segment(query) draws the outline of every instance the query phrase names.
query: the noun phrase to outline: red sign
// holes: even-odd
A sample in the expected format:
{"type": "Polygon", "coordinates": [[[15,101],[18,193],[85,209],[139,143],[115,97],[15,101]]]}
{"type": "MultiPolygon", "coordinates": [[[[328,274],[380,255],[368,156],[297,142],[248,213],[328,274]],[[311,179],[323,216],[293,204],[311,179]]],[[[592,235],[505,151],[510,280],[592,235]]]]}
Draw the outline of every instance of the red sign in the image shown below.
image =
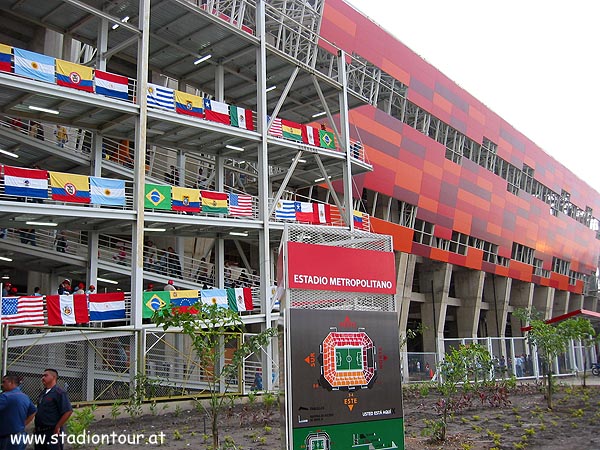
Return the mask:
{"type": "Polygon", "coordinates": [[[393,252],[387,252],[319,245],[292,242],[288,242],[288,277],[289,287],[297,289],[375,293],[380,294],[395,294],[396,288],[395,257],[393,252]]]}

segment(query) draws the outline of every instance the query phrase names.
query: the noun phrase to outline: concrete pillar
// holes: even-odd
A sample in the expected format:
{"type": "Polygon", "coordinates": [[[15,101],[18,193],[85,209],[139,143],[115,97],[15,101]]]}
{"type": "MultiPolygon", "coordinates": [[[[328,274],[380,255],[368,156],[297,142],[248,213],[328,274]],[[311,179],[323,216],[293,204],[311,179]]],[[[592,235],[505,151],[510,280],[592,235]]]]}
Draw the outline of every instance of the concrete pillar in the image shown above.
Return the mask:
{"type": "Polygon", "coordinates": [[[553,313],[555,316],[565,314],[569,311],[569,304],[570,292],[564,291],[555,290],[553,301],[553,313]]]}
{"type": "MultiPolygon", "coordinates": [[[[510,296],[510,305],[515,309],[524,308],[530,311],[532,305],[534,284],[517,280],[513,280],[510,296]]],[[[521,324],[521,320],[511,315],[511,322],[513,337],[524,336],[520,328],[526,324],[521,324]]]]}
{"type": "MultiPolygon", "coordinates": [[[[396,267],[398,267],[396,296],[399,325],[399,333],[401,341],[406,339],[406,332],[409,314],[412,289],[412,282],[414,274],[416,260],[417,256],[405,253],[396,252],[395,256],[396,262],[396,267]]],[[[403,369],[405,379],[408,379],[408,357],[405,344],[401,349],[401,366],[403,369]]]]}
{"type": "Polygon", "coordinates": [[[505,337],[506,328],[508,313],[508,308],[512,283],[512,278],[500,277],[493,274],[487,273],[485,277],[484,284],[483,296],[482,300],[488,304],[488,319],[487,323],[489,336],[494,337],[505,337]]]}
{"type": "Polygon", "coordinates": [[[469,270],[461,270],[453,272],[456,297],[461,300],[461,305],[457,311],[457,316],[458,336],[468,338],[477,338],[480,316],[485,273],[481,271],[469,270]]]}
{"type": "Polygon", "coordinates": [[[580,309],[584,309],[584,298],[582,294],[579,294],[569,293],[568,310],[568,312],[574,311],[580,309]]]}
{"type": "Polygon", "coordinates": [[[554,289],[546,286],[534,285],[532,302],[533,306],[536,310],[542,314],[543,319],[546,320],[552,317],[553,305],[554,289]]]}
{"type": "Polygon", "coordinates": [[[423,339],[424,352],[436,352],[440,358],[443,354],[443,349],[444,327],[448,302],[448,295],[452,271],[452,265],[445,263],[433,263],[427,266],[423,265],[423,270],[420,274],[420,291],[425,294],[426,302],[421,305],[421,315],[424,328],[423,339]]]}

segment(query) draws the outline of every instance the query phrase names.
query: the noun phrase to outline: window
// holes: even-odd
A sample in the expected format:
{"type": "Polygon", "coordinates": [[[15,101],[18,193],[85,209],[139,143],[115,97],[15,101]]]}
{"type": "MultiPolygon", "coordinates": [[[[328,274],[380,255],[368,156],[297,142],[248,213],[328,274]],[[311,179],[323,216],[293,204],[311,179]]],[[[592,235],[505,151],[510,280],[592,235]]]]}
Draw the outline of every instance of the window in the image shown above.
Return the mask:
{"type": "Polygon", "coordinates": [[[534,258],[533,262],[534,270],[534,275],[540,276],[545,278],[549,278],[550,276],[550,271],[548,270],[544,270],[543,267],[543,263],[542,259],[534,258]]]}
{"type": "Polygon", "coordinates": [[[560,274],[565,275],[569,275],[570,269],[570,263],[561,259],[554,257],[553,256],[552,269],[553,271],[560,274]]]}
{"type": "Polygon", "coordinates": [[[511,254],[512,259],[521,262],[532,265],[534,264],[534,249],[518,243],[514,242],[512,249],[512,256],[511,254]]]}
{"type": "Polygon", "coordinates": [[[397,202],[398,204],[399,224],[406,227],[410,228],[414,228],[416,218],[417,210],[417,206],[398,200],[397,202]]]}
{"type": "Polygon", "coordinates": [[[434,226],[433,224],[420,219],[415,219],[413,241],[425,245],[432,246],[433,238],[433,232],[434,226]]]}
{"type": "Polygon", "coordinates": [[[468,241],[468,235],[467,235],[454,231],[451,238],[449,250],[450,251],[457,254],[466,255],[467,251],[468,241]]]}

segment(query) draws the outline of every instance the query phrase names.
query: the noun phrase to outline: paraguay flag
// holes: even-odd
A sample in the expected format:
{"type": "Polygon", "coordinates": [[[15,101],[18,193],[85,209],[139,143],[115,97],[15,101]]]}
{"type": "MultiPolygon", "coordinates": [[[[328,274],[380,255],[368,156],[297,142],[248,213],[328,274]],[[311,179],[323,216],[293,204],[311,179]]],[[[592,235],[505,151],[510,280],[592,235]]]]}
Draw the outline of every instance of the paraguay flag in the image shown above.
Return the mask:
{"type": "Polygon", "coordinates": [[[103,205],[124,206],[125,204],[125,182],[121,180],[97,177],[90,177],[90,181],[91,203],[103,205]]]}
{"type": "Polygon", "coordinates": [[[126,318],[124,294],[123,292],[114,292],[108,293],[89,294],[89,317],[90,321],[99,321],[124,319],[126,318]]]}
{"type": "Polygon", "coordinates": [[[5,194],[23,197],[44,198],[48,198],[48,172],[44,170],[20,168],[9,166],[4,166],[4,172],[5,194]]]}
{"type": "Polygon", "coordinates": [[[170,303],[173,310],[174,311],[182,313],[188,312],[195,315],[198,311],[196,308],[192,308],[192,306],[199,302],[199,290],[176,290],[174,291],[170,291],[170,303]]]}
{"type": "Polygon", "coordinates": [[[173,186],[171,187],[172,205],[172,210],[175,211],[196,212],[200,212],[200,191],[196,189],[173,186]]]}
{"type": "Polygon", "coordinates": [[[0,44],[0,71],[8,72],[12,72],[12,68],[11,64],[12,58],[12,47],[4,44],[0,44]]]}
{"type": "Polygon", "coordinates": [[[114,74],[98,70],[95,70],[95,92],[98,94],[121,99],[128,100],[128,78],[124,76],[114,74]]]}
{"type": "Polygon", "coordinates": [[[89,181],[89,177],[84,175],[79,175],[67,173],[54,172],[50,172],[50,180],[52,193],[51,198],[54,200],[66,202],[85,203],[90,203],[89,181]]]}
{"type": "Polygon", "coordinates": [[[205,119],[228,125],[230,125],[229,105],[228,104],[205,98],[204,101],[204,109],[205,119]]]}
{"type": "Polygon", "coordinates": [[[21,75],[30,78],[51,83],[55,83],[55,58],[24,50],[18,48],[14,48],[14,74],[21,75]]]}
{"type": "Polygon", "coordinates": [[[203,107],[202,109],[203,103],[202,98],[199,96],[176,90],[174,96],[175,94],[175,108],[176,112],[180,114],[189,115],[194,117],[203,118],[204,116],[203,107]]]}
{"type": "Polygon", "coordinates": [[[88,92],[93,92],[93,70],[89,67],[59,59],[56,59],[56,82],[59,86],[63,86],[88,92]]]}

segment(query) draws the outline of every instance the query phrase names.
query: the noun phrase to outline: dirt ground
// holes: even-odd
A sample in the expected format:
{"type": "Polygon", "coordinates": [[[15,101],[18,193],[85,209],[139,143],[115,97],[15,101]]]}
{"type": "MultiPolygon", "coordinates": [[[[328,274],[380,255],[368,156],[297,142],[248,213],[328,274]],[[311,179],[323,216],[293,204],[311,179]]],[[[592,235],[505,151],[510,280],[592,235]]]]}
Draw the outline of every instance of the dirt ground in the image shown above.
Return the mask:
{"type": "MultiPolygon", "coordinates": [[[[472,398],[472,405],[455,414],[449,425],[447,442],[433,444],[421,435],[426,419],[433,420],[439,418],[435,405],[439,398],[435,392],[418,385],[412,385],[404,389],[405,448],[409,450],[456,449],[466,450],[501,449],[522,449],[567,450],[600,449],[600,436],[598,430],[600,419],[600,386],[594,385],[583,389],[578,381],[571,384],[559,383],[554,398],[554,408],[549,411],[539,385],[531,384],[518,385],[508,396],[510,403],[504,406],[482,406],[479,397],[472,398]]],[[[210,425],[204,414],[196,409],[191,402],[180,402],[176,404],[160,403],[143,415],[132,419],[122,406],[116,419],[110,407],[100,408],[96,413],[97,418],[90,427],[89,433],[130,436],[131,444],[87,445],[79,448],[92,449],[110,448],[116,450],[157,446],[158,433],[164,433],[162,448],[171,450],[211,448],[210,425]],[[135,444],[131,436],[145,435],[135,444]]],[[[220,436],[222,448],[253,450],[281,450],[280,417],[277,405],[266,408],[258,395],[253,403],[237,404],[223,415],[220,421],[220,436]],[[226,441],[232,442],[235,446],[226,446],[226,441]]]]}

